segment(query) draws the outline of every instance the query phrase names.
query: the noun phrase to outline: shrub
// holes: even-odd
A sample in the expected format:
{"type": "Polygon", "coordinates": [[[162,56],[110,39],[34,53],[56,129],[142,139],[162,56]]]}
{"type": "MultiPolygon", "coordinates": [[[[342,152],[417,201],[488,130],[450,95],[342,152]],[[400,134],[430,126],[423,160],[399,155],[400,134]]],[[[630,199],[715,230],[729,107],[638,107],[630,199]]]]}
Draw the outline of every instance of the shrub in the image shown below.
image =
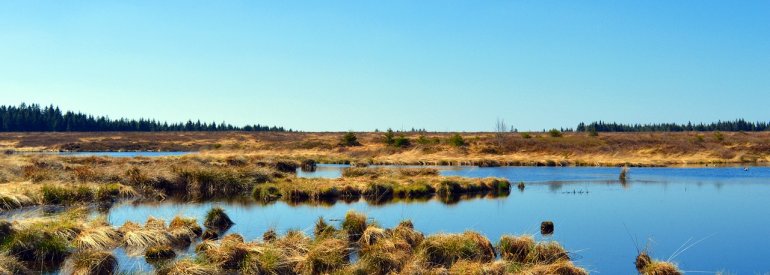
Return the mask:
{"type": "Polygon", "coordinates": [[[531,137],[532,136],[528,133],[521,133],[522,138],[526,139],[530,139],[531,137]]]}
{"type": "Polygon", "coordinates": [[[554,129],[549,130],[549,134],[550,136],[555,138],[562,137],[563,134],[562,133],[560,130],[554,128],[554,129]]]}
{"type": "Polygon", "coordinates": [[[343,146],[359,146],[362,144],[357,140],[357,136],[352,132],[348,132],[341,137],[340,145],[343,146]]]}
{"type": "Polygon", "coordinates": [[[387,145],[393,145],[395,141],[394,136],[393,130],[389,128],[383,136],[383,142],[387,145]]]}
{"type": "Polygon", "coordinates": [[[393,142],[393,146],[401,148],[409,147],[411,145],[411,141],[409,139],[402,135],[399,135],[399,136],[395,138],[393,142]]]}
{"type": "Polygon", "coordinates": [[[724,134],[723,134],[720,132],[715,132],[714,135],[716,140],[721,142],[725,140],[724,134]]]}
{"type": "Polygon", "coordinates": [[[460,147],[466,145],[466,144],[462,136],[458,134],[455,134],[449,138],[448,143],[453,146],[458,147],[460,147]]]}

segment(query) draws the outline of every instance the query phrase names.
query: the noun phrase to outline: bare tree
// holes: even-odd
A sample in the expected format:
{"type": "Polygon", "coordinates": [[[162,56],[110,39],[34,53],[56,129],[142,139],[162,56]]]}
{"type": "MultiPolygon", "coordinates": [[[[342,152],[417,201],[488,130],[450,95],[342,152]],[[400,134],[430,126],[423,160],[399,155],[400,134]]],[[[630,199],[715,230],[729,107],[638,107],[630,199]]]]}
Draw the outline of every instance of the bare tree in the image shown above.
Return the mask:
{"type": "Polygon", "coordinates": [[[505,135],[508,130],[508,127],[504,120],[498,118],[496,122],[495,129],[495,137],[497,144],[499,148],[502,148],[503,146],[505,135]]]}

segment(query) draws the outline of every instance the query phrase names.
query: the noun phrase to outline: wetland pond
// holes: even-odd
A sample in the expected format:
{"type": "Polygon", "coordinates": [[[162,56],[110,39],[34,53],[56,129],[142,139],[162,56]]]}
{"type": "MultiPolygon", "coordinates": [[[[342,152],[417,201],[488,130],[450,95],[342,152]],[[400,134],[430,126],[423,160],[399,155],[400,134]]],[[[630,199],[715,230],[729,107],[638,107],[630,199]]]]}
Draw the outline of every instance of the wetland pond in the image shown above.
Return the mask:
{"type": "MultiPolygon", "coordinates": [[[[425,233],[479,231],[495,243],[504,234],[531,234],[540,240],[556,240],[569,250],[575,263],[595,274],[636,274],[633,262],[638,250],[647,248],[653,257],[676,262],[685,272],[712,273],[723,271],[739,274],[752,274],[770,271],[770,199],[770,167],[752,167],[746,171],[741,167],[670,168],[631,168],[628,180],[623,184],[617,179],[621,168],[567,167],[441,167],[441,174],[471,177],[507,177],[514,185],[508,197],[468,199],[447,205],[436,199],[416,202],[395,202],[379,205],[369,204],[363,200],[350,203],[340,201],[332,205],[290,204],[280,201],[267,205],[245,202],[216,202],[194,203],[185,202],[137,203],[127,202],[116,204],[107,212],[108,220],[117,227],[128,221],[143,223],[150,216],[169,220],[176,215],[196,217],[201,224],[206,212],[213,206],[221,206],[236,224],[227,233],[241,233],[247,240],[258,239],[271,227],[282,233],[289,229],[300,229],[311,235],[314,222],[321,216],[337,225],[349,208],[361,211],[385,227],[392,227],[404,219],[412,219],[416,229],[425,233]],[[547,219],[555,223],[555,234],[548,236],[539,235],[539,224],[547,219]],[[519,191],[516,186],[521,181],[527,185],[519,191]]],[[[149,271],[153,268],[141,257],[128,257],[120,248],[116,253],[123,271],[149,271]]],[[[342,165],[320,165],[316,173],[300,173],[299,176],[337,177],[342,165]]]]}

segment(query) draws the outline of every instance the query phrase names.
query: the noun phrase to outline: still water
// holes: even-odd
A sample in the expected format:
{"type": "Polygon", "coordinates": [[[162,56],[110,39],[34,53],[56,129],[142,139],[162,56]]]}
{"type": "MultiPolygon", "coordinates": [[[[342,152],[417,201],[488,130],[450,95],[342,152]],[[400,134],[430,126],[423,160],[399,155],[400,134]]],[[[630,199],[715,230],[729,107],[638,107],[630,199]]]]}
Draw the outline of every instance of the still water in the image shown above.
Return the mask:
{"type": "MultiPolygon", "coordinates": [[[[638,249],[648,249],[654,258],[671,259],[685,271],[711,273],[722,271],[740,274],[752,274],[770,271],[770,201],[770,167],[753,167],[747,171],[737,167],[705,168],[632,168],[625,184],[618,182],[619,168],[547,167],[499,167],[493,168],[449,167],[441,170],[441,174],[474,177],[494,176],[507,178],[514,183],[514,188],[508,197],[493,199],[472,199],[449,205],[436,200],[417,202],[400,202],[382,205],[370,205],[363,201],[347,204],[340,201],[332,206],[305,205],[293,206],[280,202],[269,205],[245,203],[192,203],[118,204],[109,211],[108,218],[113,224],[120,225],[127,221],[143,222],[151,215],[169,220],[176,215],[194,216],[202,222],[206,211],[215,205],[222,206],[236,223],[228,232],[241,234],[247,239],[257,239],[271,227],[283,232],[289,229],[302,229],[311,235],[313,222],[319,217],[333,220],[341,219],[349,208],[364,212],[384,226],[391,227],[404,219],[413,219],[416,229],[426,233],[477,230],[496,242],[502,234],[533,234],[539,239],[556,240],[570,250],[577,264],[596,274],[636,274],[633,261],[638,249]],[[539,236],[539,223],[548,219],[555,223],[555,234],[548,237],[539,236]],[[527,185],[523,191],[516,190],[515,184],[521,181],[527,185]]],[[[123,270],[150,270],[142,257],[128,257],[118,250],[123,270]]],[[[336,177],[342,166],[321,166],[318,173],[300,175],[336,177]]]]}

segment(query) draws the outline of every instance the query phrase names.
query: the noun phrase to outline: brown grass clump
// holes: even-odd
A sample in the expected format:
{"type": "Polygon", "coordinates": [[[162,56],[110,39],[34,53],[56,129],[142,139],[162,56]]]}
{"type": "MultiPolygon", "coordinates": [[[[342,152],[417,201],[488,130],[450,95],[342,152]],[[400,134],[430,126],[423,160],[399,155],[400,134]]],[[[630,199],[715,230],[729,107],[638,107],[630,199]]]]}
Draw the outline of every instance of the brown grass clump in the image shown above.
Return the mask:
{"type": "Polygon", "coordinates": [[[415,230],[410,220],[406,220],[401,222],[398,226],[395,227],[392,231],[393,238],[399,239],[404,241],[408,244],[413,248],[415,248],[423,242],[425,238],[422,233],[415,230]]]}
{"type": "Polygon", "coordinates": [[[640,273],[646,275],[681,275],[682,273],[675,264],[668,262],[657,261],[653,261],[653,262],[646,266],[640,273]]]}
{"type": "Polygon", "coordinates": [[[246,255],[241,264],[241,267],[239,271],[242,274],[294,274],[295,260],[290,257],[287,252],[278,247],[273,244],[267,244],[261,245],[251,244],[251,248],[246,255]]]}
{"type": "Polygon", "coordinates": [[[66,261],[62,270],[63,274],[85,275],[96,274],[115,274],[117,269],[118,263],[117,258],[108,251],[93,250],[87,249],[89,250],[82,250],[71,255],[66,261]]]}
{"type": "Polygon", "coordinates": [[[25,275],[29,275],[33,274],[23,263],[16,258],[5,253],[1,253],[0,256],[0,274],[12,274],[25,275]]]}
{"type": "Polygon", "coordinates": [[[300,257],[308,252],[309,248],[311,244],[311,239],[306,236],[302,231],[290,230],[283,236],[275,241],[276,246],[281,248],[293,257],[300,257]]]}
{"type": "Polygon", "coordinates": [[[109,250],[118,246],[121,238],[121,234],[111,226],[105,224],[103,225],[99,225],[87,228],[79,233],[77,237],[73,240],[73,244],[80,249],[109,250]]]}
{"type": "Polygon", "coordinates": [[[364,232],[359,241],[360,251],[359,268],[371,274],[388,274],[394,272],[398,272],[402,269],[413,253],[413,246],[403,239],[401,235],[397,236],[393,230],[386,230],[373,226],[369,226],[364,232]]]}
{"type": "Polygon", "coordinates": [[[560,261],[566,261],[570,260],[568,253],[561,245],[555,242],[546,242],[542,243],[539,243],[533,246],[530,252],[527,257],[527,262],[531,263],[540,264],[549,264],[554,263],[560,261]]]}
{"type": "Polygon", "coordinates": [[[328,224],[323,218],[324,217],[319,217],[319,218],[316,223],[314,229],[314,235],[317,239],[326,237],[333,236],[337,231],[334,227],[328,224]]]}
{"type": "Polygon", "coordinates": [[[174,239],[165,227],[161,220],[150,218],[145,226],[141,228],[138,224],[131,222],[127,222],[117,230],[123,234],[123,242],[130,254],[134,254],[142,252],[146,248],[152,246],[160,246],[171,245],[174,239]]]}
{"type": "Polygon", "coordinates": [[[187,246],[191,244],[194,239],[202,235],[203,231],[195,218],[188,218],[176,216],[170,221],[168,229],[170,234],[173,238],[175,243],[182,246],[187,246]]]}
{"type": "Polygon", "coordinates": [[[495,253],[492,244],[488,239],[476,232],[468,231],[461,234],[439,234],[428,236],[418,248],[418,252],[426,261],[429,266],[439,266],[449,268],[456,262],[460,260],[467,260],[487,263],[492,261],[495,257],[495,253]]]}
{"type": "Polygon", "coordinates": [[[305,256],[303,261],[299,264],[298,269],[305,273],[312,274],[320,274],[332,272],[340,269],[348,263],[350,254],[347,241],[342,239],[332,238],[325,238],[315,242],[310,248],[305,256]]]}
{"type": "Polygon", "coordinates": [[[483,263],[464,260],[460,260],[451,266],[449,270],[449,274],[457,274],[480,275],[501,275],[506,274],[506,264],[500,261],[496,261],[488,264],[483,263]]]}
{"type": "Polygon", "coordinates": [[[639,253],[639,254],[636,258],[635,262],[635,266],[637,270],[641,273],[648,265],[652,263],[652,259],[651,258],[646,251],[643,251],[639,253]]]}
{"type": "Polygon", "coordinates": [[[275,241],[278,237],[277,233],[274,228],[271,228],[266,231],[263,234],[262,238],[264,242],[271,242],[275,241]]]}
{"type": "Polygon", "coordinates": [[[145,258],[149,260],[155,260],[170,259],[176,257],[176,254],[174,250],[169,246],[153,246],[148,248],[145,252],[145,258]]]}
{"type": "Polygon", "coordinates": [[[527,259],[527,257],[532,250],[535,245],[535,240],[530,236],[517,236],[506,235],[502,236],[498,245],[498,250],[500,253],[503,260],[510,261],[517,263],[524,263],[527,259]]]}
{"type": "Polygon", "coordinates": [[[554,274],[561,275],[585,275],[589,274],[586,270],[575,266],[572,262],[566,261],[561,261],[554,263],[550,264],[534,265],[527,269],[520,272],[520,274],[527,275],[550,275],[554,274]]]}
{"type": "Polygon", "coordinates": [[[191,259],[182,259],[168,265],[157,270],[157,274],[164,275],[203,275],[218,274],[222,272],[219,269],[212,265],[191,259]]]}
{"type": "Polygon", "coordinates": [[[222,230],[231,227],[234,223],[225,212],[223,208],[219,207],[214,207],[207,212],[205,219],[204,225],[208,228],[210,228],[222,230]]]}
{"type": "Polygon", "coordinates": [[[237,234],[231,234],[223,237],[219,245],[210,247],[202,251],[205,258],[218,267],[225,270],[237,270],[241,268],[244,260],[252,248],[249,244],[243,242],[243,238],[237,234]]]}
{"type": "Polygon", "coordinates": [[[646,251],[642,251],[636,258],[635,265],[637,269],[640,274],[649,275],[678,275],[682,274],[682,273],[675,264],[668,262],[654,260],[648,255],[646,251]]]}
{"type": "Polygon", "coordinates": [[[357,241],[366,229],[367,227],[367,217],[363,213],[357,212],[353,210],[349,210],[346,214],[344,219],[342,223],[342,229],[346,231],[352,241],[357,241]]]}

